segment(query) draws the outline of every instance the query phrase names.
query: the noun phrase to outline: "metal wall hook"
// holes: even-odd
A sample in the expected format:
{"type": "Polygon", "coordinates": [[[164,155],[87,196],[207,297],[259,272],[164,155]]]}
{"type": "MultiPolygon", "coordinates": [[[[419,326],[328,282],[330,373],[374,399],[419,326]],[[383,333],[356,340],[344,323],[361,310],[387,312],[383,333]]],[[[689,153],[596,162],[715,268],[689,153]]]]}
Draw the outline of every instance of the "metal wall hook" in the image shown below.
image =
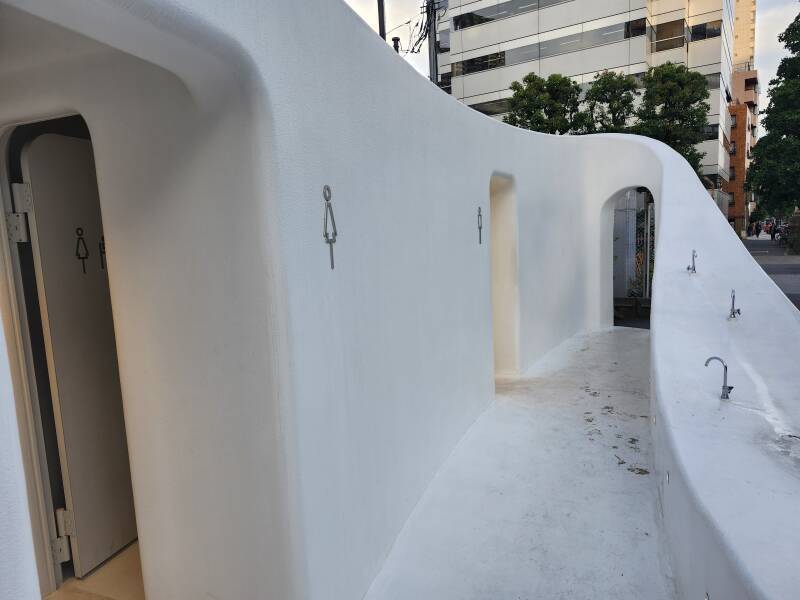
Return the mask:
{"type": "Polygon", "coordinates": [[[712,356],[706,360],[705,365],[708,368],[709,363],[714,360],[718,361],[722,364],[724,369],[723,374],[723,383],[722,388],[721,399],[729,399],[729,393],[734,389],[733,386],[728,386],[727,382],[728,366],[722,358],[716,356],[712,356]]]}
{"type": "Polygon", "coordinates": [[[483,222],[482,211],[481,207],[478,207],[477,219],[478,219],[479,244],[479,245],[482,244],[482,234],[483,222]]]}
{"type": "Polygon", "coordinates": [[[695,260],[698,256],[697,252],[693,249],[692,252],[692,264],[686,267],[688,273],[692,274],[696,273],[696,267],[695,260]]]}
{"type": "Polygon", "coordinates": [[[729,319],[733,319],[737,318],[737,315],[741,315],[741,309],[736,309],[735,304],[736,298],[735,289],[732,289],[731,294],[731,308],[730,313],[728,317],[729,319]]]}
{"type": "Polygon", "coordinates": [[[324,242],[329,245],[331,271],[334,269],[334,261],[333,246],[336,242],[338,234],[331,202],[332,197],[332,193],[331,189],[328,185],[324,185],[323,189],[324,207],[324,215],[323,236],[324,242]],[[328,230],[332,227],[332,231],[328,230]]]}

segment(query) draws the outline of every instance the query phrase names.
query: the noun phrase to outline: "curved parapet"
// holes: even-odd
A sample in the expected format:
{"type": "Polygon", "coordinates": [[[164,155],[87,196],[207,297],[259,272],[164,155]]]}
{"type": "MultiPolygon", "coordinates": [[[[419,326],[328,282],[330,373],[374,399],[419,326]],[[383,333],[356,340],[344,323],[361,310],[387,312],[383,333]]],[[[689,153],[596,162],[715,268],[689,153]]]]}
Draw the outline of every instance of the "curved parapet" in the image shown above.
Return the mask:
{"type": "Polygon", "coordinates": [[[792,598],[800,587],[796,565],[800,550],[800,524],[796,518],[800,489],[800,381],[796,366],[800,351],[800,313],[753,259],[716,208],[675,156],[662,149],[658,154],[665,170],[660,200],[652,317],[652,377],[655,450],[661,504],[679,586],[688,598],[792,598]],[[733,386],[729,399],[722,399],[723,369],[714,361],[705,369],[704,362],[713,355],[720,355],[728,365],[728,384],[733,386]],[[732,289],[742,314],[730,319],[732,289]],[[693,249],[697,252],[697,272],[691,275],[687,270],[693,249]]]}
{"type": "MultiPolygon", "coordinates": [[[[503,206],[502,231],[516,233],[516,243],[503,247],[516,261],[503,292],[514,318],[503,322],[511,347],[502,369],[520,371],[577,332],[612,326],[613,199],[622,189],[648,187],[659,208],[653,308],[653,381],[662,505],[682,587],[690,596],[780,598],[794,574],[785,563],[798,554],[788,506],[797,495],[791,433],[798,385],[788,360],[797,354],[798,315],[749,258],[685,162],[658,143],[628,136],[551,137],[511,128],[470,110],[422,79],[341,3],[328,0],[246,2],[78,0],[69,3],[4,0],[0,12],[9,35],[0,39],[0,130],[76,112],[84,116],[94,143],[145,585],[148,598],[362,598],[413,507],[451,448],[494,396],[491,245],[494,206],[503,206]],[[701,365],[713,353],[726,357],[735,389],[730,403],[716,400],[717,373],[701,365]],[[339,236],[332,248],[323,238],[326,185],[339,236]],[[734,323],[725,321],[729,288],[736,288],[744,314],[734,323]],[[692,247],[700,253],[697,276],[684,272],[692,247]],[[772,324],[771,340],[757,339],[760,314],[772,324]]],[[[0,581],[16,581],[20,573],[10,556],[30,556],[29,546],[0,554],[0,581]]],[[[11,377],[2,377],[2,402],[18,401],[22,378],[12,360],[11,377]]],[[[2,287],[6,342],[14,346],[11,293],[2,287]]],[[[19,457],[3,454],[10,473],[19,473],[19,457]]],[[[0,435],[18,435],[5,421],[0,435]]],[[[23,506],[3,514],[25,514],[23,506]]]]}

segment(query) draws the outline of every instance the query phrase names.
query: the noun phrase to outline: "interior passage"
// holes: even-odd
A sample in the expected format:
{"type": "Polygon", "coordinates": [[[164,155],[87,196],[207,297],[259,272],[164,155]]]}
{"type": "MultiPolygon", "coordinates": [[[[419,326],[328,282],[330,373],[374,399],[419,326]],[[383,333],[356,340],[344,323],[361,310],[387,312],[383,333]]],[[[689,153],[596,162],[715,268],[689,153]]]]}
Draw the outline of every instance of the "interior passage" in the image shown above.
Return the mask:
{"type": "Polygon", "coordinates": [[[649,331],[617,328],[574,338],[551,353],[523,378],[499,382],[497,400],[466,434],[433,481],[396,542],[385,565],[366,596],[368,600],[408,600],[430,598],[458,600],[496,598],[531,599],[673,599],[676,595],[658,527],[649,422],[649,331]]]}

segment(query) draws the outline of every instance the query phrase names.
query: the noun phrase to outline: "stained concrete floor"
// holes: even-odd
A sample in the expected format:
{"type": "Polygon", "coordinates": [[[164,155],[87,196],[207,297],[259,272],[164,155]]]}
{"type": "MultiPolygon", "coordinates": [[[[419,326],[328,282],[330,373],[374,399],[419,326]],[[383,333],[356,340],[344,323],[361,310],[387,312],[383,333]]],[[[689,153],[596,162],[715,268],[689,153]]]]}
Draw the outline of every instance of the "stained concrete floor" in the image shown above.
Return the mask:
{"type": "Polygon", "coordinates": [[[649,331],[616,327],[610,331],[574,338],[550,354],[522,379],[499,383],[496,401],[466,434],[441,469],[413,513],[367,595],[367,600],[414,600],[433,597],[438,600],[629,599],[663,600],[676,598],[657,523],[656,499],[649,425],[649,331]]]}
{"type": "Polygon", "coordinates": [[[138,543],[133,543],[81,580],[73,578],[67,581],[54,593],[47,596],[45,600],[145,600],[138,543]]]}

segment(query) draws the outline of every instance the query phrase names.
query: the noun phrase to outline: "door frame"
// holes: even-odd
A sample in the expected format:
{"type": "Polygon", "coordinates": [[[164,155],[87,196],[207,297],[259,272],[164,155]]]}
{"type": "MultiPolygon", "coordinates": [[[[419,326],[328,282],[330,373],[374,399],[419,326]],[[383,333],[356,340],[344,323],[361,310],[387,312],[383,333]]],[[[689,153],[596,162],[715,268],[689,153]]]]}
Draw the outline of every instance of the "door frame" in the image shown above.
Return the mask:
{"type": "Polygon", "coordinates": [[[19,123],[0,128],[0,220],[0,309],[7,346],[23,463],[40,592],[44,596],[57,590],[63,581],[61,564],[56,562],[51,543],[57,536],[55,513],[52,508],[52,500],[46,455],[44,448],[44,438],[29,330],[27,309],[24,296],[22,273],[16,243],[11,241],[8,229],[8,214],[13,208],[13,196],[8,166],[11,134],[19,126],[31,123],[45,122],[63,117],[81,115],[70,112],[19,123]]]}

